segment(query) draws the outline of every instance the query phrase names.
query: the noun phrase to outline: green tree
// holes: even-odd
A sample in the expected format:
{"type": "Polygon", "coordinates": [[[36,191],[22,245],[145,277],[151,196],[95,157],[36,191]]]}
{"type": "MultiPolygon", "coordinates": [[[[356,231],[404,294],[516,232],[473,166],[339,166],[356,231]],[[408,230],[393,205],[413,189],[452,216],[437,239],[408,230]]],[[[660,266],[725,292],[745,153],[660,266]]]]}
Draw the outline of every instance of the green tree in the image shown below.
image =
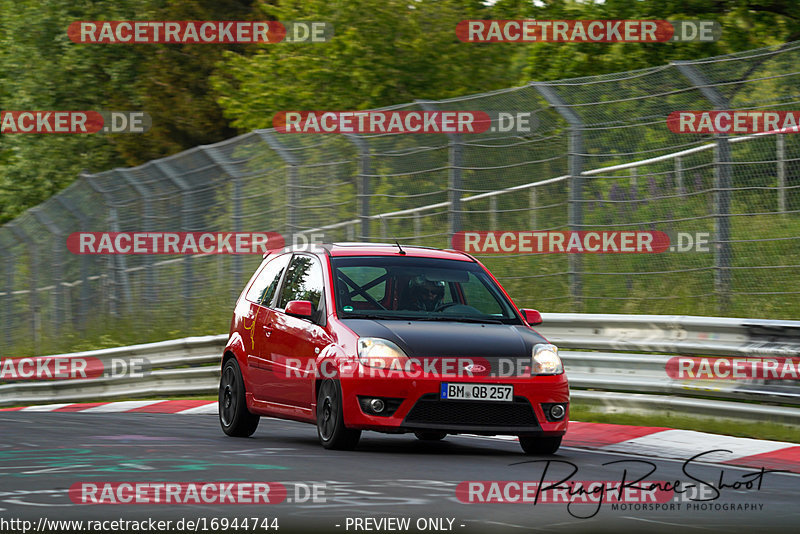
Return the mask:
{"type": "MultiPolygon", "coordinates": [[[[602,2],[582,2],[571,0],[543,0],[541,7],[527,2],[522,12],[525,17],[544,20],[553,19],[617,19],[684,20],[717,20],[723,28],[721,40],[714,42],[661,43],[532,43],[525,46],[523,78],[518,81],[537,80],[550,80],[595,75],[663,65],[673,60],[693,59],[731,53],[800,39],[800,4],[792,0],[761,1],[757,0],[644,0],[633,2],[626,0],[609,0],[602,2]]],[[[502,0],[497,7],[506,7],[502,0]]]]}
{"type": "Polygon", "coordinates": [[[71,183],[82,170],[97,172],[118,166],[132,166],[204,143],[219,141],[236,134],[224,118],[206,82],[225,49],[245,51],[242,45],[116,44],[83,44],[70,41],[66,30],[71,22],[82,20],[229,20],[252,19],[251,0],[202,0],[196,3],[185,0],[103,0],[77,3],[70,0],[49,0],[27,3],[0,0],[0,110],[144,110],[153,118],[153,128],[144,135],[0,135],[0,223],[7,221],[56,193],[71,183]]]}
{"type": "MultiPolygon", "coordinates": [[[[136,51],[129,47],[91,47],[70,42],[65,31],[72,20],[96,20],[102,16],[110,18],[129,18],[135,11],[129,2],[102,2],[76,6],[68,0],[49,0],[39,3],[20,3],[9,0],[0,0],[0,10],[3,14],[0,35],[0,110],[80,110],[111,109],[122,104],[127,110],[136,99],[132,88],[135,77],[136,51]]],[[[0,179],[0,222],[4,222],[52,195],[70,183],[82,169],[100,170],[125,163],[115,152],[107,137],[100,135],[17,134],[0,136],[0,152],[6,155],[0,179]]]]}
{"type": "Polygon", "coordinates": [[[333,23],[335,35],[330,42],[322,44],[262,44],[254,55],[229,53],[213,79],[219,102],[234,125],[243,130],[271,127],[271,118],[277,111],[313,109],[366,109],[407,102],[417,99],[438,99],[506,87],[520,76],[508,68],[507,56],[514,46],[507,44],[464,44],[456,38],[455,27],[461,19],[490,17],[491,9],[478,1],[449,0],[410,2],[403,0],[355,0],[347,2],[331,2],[324,0],[291,0],[276,6],[262,6],[264,16],[279,20],[318,20],[333,23]]]}

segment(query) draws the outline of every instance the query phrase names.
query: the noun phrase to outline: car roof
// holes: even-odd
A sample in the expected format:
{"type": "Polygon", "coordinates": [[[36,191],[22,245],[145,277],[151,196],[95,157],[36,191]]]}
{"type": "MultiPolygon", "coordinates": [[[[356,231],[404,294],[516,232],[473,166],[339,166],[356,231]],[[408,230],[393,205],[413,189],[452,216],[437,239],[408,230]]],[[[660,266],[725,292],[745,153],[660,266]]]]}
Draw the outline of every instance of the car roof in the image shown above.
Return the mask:
{"type": "MultiPolygon", "coordinates": [[[[339,243],[327,243],[319,245],[319,249],[326,251],[331,257],[362,256],[404,256],[443,259],[447,259],[470,262],[476,261],[470,255],[453,249],[438,249],[430,247],[403,245],[388,243],[375,243],[341,242],[339,243]]],[[[315,251],[307,246],[288,247],[283,251],[315,251]]]]}

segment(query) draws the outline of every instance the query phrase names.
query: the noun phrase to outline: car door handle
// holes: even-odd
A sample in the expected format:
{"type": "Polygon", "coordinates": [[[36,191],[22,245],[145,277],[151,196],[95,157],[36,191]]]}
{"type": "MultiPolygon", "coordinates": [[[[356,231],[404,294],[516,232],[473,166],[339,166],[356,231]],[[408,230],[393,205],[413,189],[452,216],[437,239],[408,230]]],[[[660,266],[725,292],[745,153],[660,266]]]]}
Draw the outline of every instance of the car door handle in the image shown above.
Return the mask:
{"type": "Polygon", "coordinates": [[[266,337],[270,337],[272,332],[272,326],[270,325],[262,325],[262,330],[263,328],[266,337]]]}

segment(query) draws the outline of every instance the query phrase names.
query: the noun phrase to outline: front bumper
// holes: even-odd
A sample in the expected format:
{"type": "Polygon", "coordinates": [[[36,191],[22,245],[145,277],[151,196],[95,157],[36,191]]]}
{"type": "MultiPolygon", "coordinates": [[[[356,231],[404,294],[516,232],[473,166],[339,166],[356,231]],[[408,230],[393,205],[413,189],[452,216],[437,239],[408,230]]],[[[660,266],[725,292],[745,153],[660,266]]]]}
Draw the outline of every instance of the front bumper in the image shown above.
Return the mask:
{"type": "Polygon", "coordinates": [[[399,433],[429,430],[486,435],[506,434],[529,436],[559,436],[565,434],[568,424],[569,410],[560,421],[549,422],[541,404],[562,403],[568,406],[569,398],[568,382],[565,375],[504,378],[484,377],[454,377],[435,374],[425,374],[414,378],[398,377],[341,377],[345,425],[349,428],[392,433],[399,433]],[[439,400],[442,382],[486,384],[510,384],[514,386],[514,401],[509,402],[474,400],[439,400]],[[398,399],[399,405],[391,416],[382,416],[365,413],[363,400],[370,397],[398,399]]]}

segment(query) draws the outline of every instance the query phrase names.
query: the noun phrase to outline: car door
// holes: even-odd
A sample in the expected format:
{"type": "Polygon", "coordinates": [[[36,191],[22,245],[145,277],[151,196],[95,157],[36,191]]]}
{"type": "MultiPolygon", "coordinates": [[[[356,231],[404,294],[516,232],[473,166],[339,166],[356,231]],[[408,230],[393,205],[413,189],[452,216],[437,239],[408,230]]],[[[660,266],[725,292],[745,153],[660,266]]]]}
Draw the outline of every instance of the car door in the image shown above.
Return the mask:
{"type": "Polygon", "coordinates": [[[283,281],[281,291],[270,319],[272,356],[271,361],[273,370],[267,394],[269,400],[287,405],[288,412],[304,417],[309,416],[313,399],[316,357],[330,342],[330,337],[324,328],[325,318],[324,277],[320,260],[314,255],[298,253],[293,257],[283,281]],[[311,320],[290,315],[285,312],[287,303],[294,300],[304,300],[311,301],[314,314],[311,320]]]}
{"type": "Polygon", "coordinates": [[[270,341],[271,331],[268,326],[272,320],[273,311],[270,307],[273,303],[282,277],[291,258],[291,254],[285,254],[274,258],[265,265],[252,284],[245,297],[250,307],[248,315],[243,322],[243,337],[245,347],[248,351],[247,360],[248,391],[252,393],[255,398],[263,398],[264,392],[268,384],[267,378],[271,371],[269,360],[271,352],[270,341]]]}

